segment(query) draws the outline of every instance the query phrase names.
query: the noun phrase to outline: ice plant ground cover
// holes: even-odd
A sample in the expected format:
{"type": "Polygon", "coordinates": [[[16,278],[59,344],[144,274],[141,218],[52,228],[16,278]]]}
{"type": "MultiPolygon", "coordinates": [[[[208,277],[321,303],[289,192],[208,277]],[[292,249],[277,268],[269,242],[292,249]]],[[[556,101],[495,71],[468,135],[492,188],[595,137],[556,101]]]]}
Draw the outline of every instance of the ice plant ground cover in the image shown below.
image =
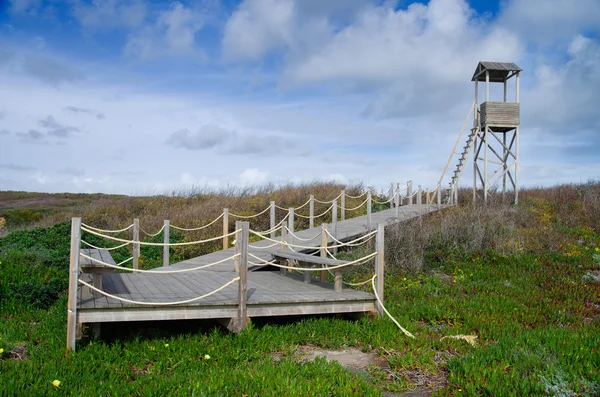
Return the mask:
{"type": "MultiPolygon", "coordinates": [[[[600,271],[600,183],[525,190],[520,207],[496,203],[474,207],[467,203],[412,223],[389,227],[386,234],[386,308],[417,337],[405,338],[390,320],[368,317],[357,320],[329,317],[300,318],[282,321],[256,321],[240,335],[232,335],[209,322],[149,323],[105,326],[103,339],[92,339],[87,331],[75,354],[65,351],[67,270],[70,227],[65,223],[11,232],[0,240],[0,385],[5,395],[299,395],[339,395],[380,396],[386,391],[398,392],[419,388],[433,388],[438,395],[569,395],[594,396],[600,394],[600,283],[587,275],[600,271]],[[352,371],[327,360],[301,361],[295,353],[304,345],[332,350],[354,347],[366,352],[375,352],[380,358],[364,371],[352,371]]],[[[351,281],[363,281],[371,272],[363,267],[347,277],[351,281]]],[[[152,197],[135,204],[150,214],[152,197]]],[[[154,266],[154,251],[146,251],[145,266],[154,266]]],[[[361,252],[340,252],[339,257],[359,256],[361,252]]],[[[250,195],[239,200],[259,200],[250,195]]]]}

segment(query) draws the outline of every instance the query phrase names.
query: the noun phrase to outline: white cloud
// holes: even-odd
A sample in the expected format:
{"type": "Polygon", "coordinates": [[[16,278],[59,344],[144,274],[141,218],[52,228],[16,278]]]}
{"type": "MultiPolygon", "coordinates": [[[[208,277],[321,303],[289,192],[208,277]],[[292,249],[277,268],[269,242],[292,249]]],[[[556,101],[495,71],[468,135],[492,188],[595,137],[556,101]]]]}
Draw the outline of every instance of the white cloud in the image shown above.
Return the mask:
{"type": "Polygon", "coordinates": [[[81,25],[86,28],[94,28],[103,29],[119,27],[136,27],[141,25],[144,21],[147,13],[146,6],[141,0],[93,0],[90,5],[83,2],[75,2],[73,9],[74,16],[81,25]]]}
{"type": "Polygon", "coordinates": [[[240,174],[239,178],[243,185],[250,186],[264,184],[267,180],[268,172],[262,171],[255,168],[250,168],[245,170],[240,174]]]}
{"type": "Polygon", "coordinates": [[[166,10],[160,13],[154,23],[143,27],[131,34],[125,47],[125,53],[131,56],[139,57],[145,59],[163,55],[188,56],[203,56],[196,44],[196,33],[203,27],[204,23],[202,14],[192,9],[185,6],[179,2],[175,2],[166,10]]]}

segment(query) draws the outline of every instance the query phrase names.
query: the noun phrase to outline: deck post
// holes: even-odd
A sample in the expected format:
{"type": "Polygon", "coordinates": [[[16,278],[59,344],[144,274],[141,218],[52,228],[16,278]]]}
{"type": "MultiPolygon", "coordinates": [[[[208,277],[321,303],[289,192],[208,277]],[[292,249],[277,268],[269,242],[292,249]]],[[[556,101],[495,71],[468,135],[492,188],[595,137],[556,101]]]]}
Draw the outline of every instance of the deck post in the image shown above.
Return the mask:
{"type": "Polygon", "coordinates": [[[271,230],[270,234],[270,238],[273,239],[275,236],[276,231],[274,230],[275,228],[275,209],[276,209],[275,205],[275,201],[271,201],[270,204],[270,230],[271,230]]]}
{"type": "Polygon", "coordinates": [[[410,180],[408,181],[407,182],[407,195],[408,203],[406,204],[413,204],[412,191],[412,181],[410,180]]]}
{"type": "MultiPolygon", "coordinates": [[[[288,228],[290,232],[294,232],[294,211],[295,211],[294,207],[290,207],[289,210],[288,224],[288,228]]],[[[290,239],[291,241],[291,238],[290,239]]]]}
{"type": "Polygon", "coordinates": [[[394,195],[394,184],[392,183],[391,182],[389,192],[389,196],[390,204],[389,202],[390,208],[391,209],[393,209],[394,205],[394,199],[393,201],[394,195]]]}
{"type": "Polygon", "coordinates": [[[241,246],[240,242],[241,236],[241,221],[236,221],[235,224],[235,231],[236,231],[234,236],[235,238],[235,254],[239,256],[234,257],[234,271],[239,273],[240,269],[240,265],[241,259],[240,261],[241,253],[241,246]]]}
{"type": "Polygon", "coordinates": [[[249,230],[249,222],[243,221],[238,223],[241,229],[236,245],[240,247],[239,276],[240,278],[238,284],[238,303],[237,318],[233,321],[232,332],[239,333],[247,327],[248,320],[246,303],[247,301],[247,278],[248,256],[249,230]]]}
{"type": "Polygon", "coordinates": [[[441,185],[442,184],[438,183],[437,190],[437,208],[439,209],[441,208],[442,200],[442,190],[441,185]]]}
{"type": "Polygon", "coordinates": [[[385,257],[384,246],[385,231],[383,222],[378,225],[376,237],[376,246],[377,250],[376,261],[376,287],[377,293],[382,303],[376,302],[377,311],[381,317],[384,314],[382,305],[384,301],[384,261],[385,257]]]}
{"type": "Polygon", "coordinates": [[[312,229],[314,226],[314,195],[310,195],[309,204],[309,229],[312,229]]]}
{"type": "Polygon", "coordinates": [[[224,208],[223,211],[223,241],[222,239],[223,250],[225,250],[229,248],[229,239],[227,235],[229,232],[228,226],[229,224],[229,215],[228,208],[224,208]]]}
{"type": "MultiPolygon", "coordinates": [[[[328,243],[328,239],[326,231],[327,227],[327,223],[322,223],[321,226],[321,240],[320,257],[323,258],[327,258],[327,251],[326,251],[328,243]]],[[[320,281],[322,282],[326,282],[327,272],[328,271],[324,270],[320,272],[320,281]]]]}
{"type": "Polygon", "coordinates": [[[137,219],[134,219],[133,228],[133,240],[134,242],[132,247],[133,261],[133,268],[138,270],[139,266],[140,247],[139,240],[140,242],[139,231],[140,231],[139,224],[139,219],[135,218],[137,219]]]}
{"type": "Polygon", "coordinates": [[[371,190],[369,189],[367,193],[367,231],[370,231],[372,227],[371,210],[372,212],[372,203],[371,190]]]}
{"type": "Polygon", "coordinates": [[[341,191],[340,200],[340,208],[341,212],[340,217],[341,217],[341,221],[344,221],[345,219],[345,208],[346,206],[345,201],[346,195],[345,190],[343,190],[341,191]]]}
{"type": "Polygon", "coordinates": [[[342,270],[340,269],[335,269],[334,274],[334,291],[337,292],[342,292],[342,270]]]}
{"type": "MultiPolygon", "coordinates": [[[[338,211],[337,200],[333,200],[332,205],[332,234],[334,238],[337,238],[337,213],[338,211]]],[[[337,253],[337,248],[333,248],[333,254],[337,253]]],[[[337,245],[334,239],[333,244],[333,245],[337,245]]]]}
{"type": "Polygon", "coordinates": [[[170,243],[170,220],[164,220],[163,239],[163,243],[165,244],[163,247],[163,267],[168,267],[170,263],[170,248],[168,244],[170,243]]]}
{"type": "Polygon", "coordinates": [[[423,193],[421,185],[419,185],[417,186],[416,203],[418,205],[422,205],[422,195],[423,193]]]}
{"type": "Polygon", "coordinates": [[[75,352],[76,344],[75,344],[77,329],[77,292],[79,272],[80,251],[81,229],[81,218],[72,218],[71,229],[70,259],[69,272],[68,306],[67,337],[67,349],[75,352]]]}
{"type": "MultiPolygon", "coordinates": [[[[283,225],[283,227],[281,229],[281,240],[282,242],[281,247],[281,251],[286,251],[286,236],[287,234],[285,225],[283,225]]],[[[287,269],[283,268],[280,268],[280,273],[283,277],[284,276],[286,275],[287,269]]]]}
{"type": "Polygon", "coordinates": [[[399,190],[396,195],[394,197],[395,210],[395,214],[396,218],[399,218],[400,200],[401,193],[399,190]]]}

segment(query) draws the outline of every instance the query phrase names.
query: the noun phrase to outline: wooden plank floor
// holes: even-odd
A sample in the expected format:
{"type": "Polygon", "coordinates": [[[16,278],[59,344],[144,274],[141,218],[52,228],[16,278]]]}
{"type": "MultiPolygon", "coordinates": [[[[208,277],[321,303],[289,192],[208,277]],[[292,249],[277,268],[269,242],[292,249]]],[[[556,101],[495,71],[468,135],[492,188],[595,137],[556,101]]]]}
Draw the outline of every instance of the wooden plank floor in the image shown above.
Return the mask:
{"type": "MultiPolygon", "coordinates": [[[[344,289],[340,292],[335,292],[331,284],[314,281],[310,284],[304,283],[302,275],[288,273],[285,277],[278,271],[249,271],[248,276],[248,297],[247,304],[249,317],[305,314],[366,312],[375,310],[375,299],[372,294],[352,289],[344,289]]],[[[103,288],[105,292],[129,300],[145,302],[176,302],[188,300],[213,291],[237,277],[231,260],[207,269],[175,274],[123,273],[107,274],[103,276],[103,288]]],[[[131,321],[206,318],[230,318],[236,316],[238,284],[235,282],[222,290],[204,299],[186,304],[168,306],[131,304],[103,296],[95,298],[88,293],[78,293],[78,317],[80,322],[93,322],[131,321]]],[[[394,209],[372,213],[373,228],[379,223],[389,224],[404,221],[438,209],[436,205],[407,205],[400,208],[400,216],[396,218],[394,209]]],[[[366,234],[366,215],[337,222],[338,240],[347,241],[366,234]]],[[[187,269],[204,265],[235,255],[235,247],[171,265],[163,270],[187,269]]],[[[272,260],[268,250],[259,248],[270,246],[272,242],[264,240],[251,244],[249,252],[265,260],[272,260]]],[[[307,239],[320,234],[320,227],[294,232],[300,239],[307,239]]],[[[291,243],[318,248],[321,243],[320,237],[310,241],[302,241],[292,238],[291,243]]]]}

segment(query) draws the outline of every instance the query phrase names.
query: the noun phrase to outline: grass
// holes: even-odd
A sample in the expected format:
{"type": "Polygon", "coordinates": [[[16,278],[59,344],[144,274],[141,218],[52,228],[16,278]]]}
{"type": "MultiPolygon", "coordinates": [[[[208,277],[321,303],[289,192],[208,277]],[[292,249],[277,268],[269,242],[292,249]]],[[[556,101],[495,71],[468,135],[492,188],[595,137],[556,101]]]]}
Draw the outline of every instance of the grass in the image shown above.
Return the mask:
{"type": "MultiPolygon", "coordinates": [[[[600,284],[587,275],[600,269],[600,218],[594,204],[600,195],[599,183],[523,191],[521,205],[517,208],[497,203],[473,208],[466,204],[415,222],[386,229],[386,307],[417,339],[406,339],[389,319],[367,317],[359,320],[324,317],[256,321],[240,335],[232,335],[208,322],[147,323],[109,326],[101,340],[88,337],[79,342],[76,354],[65,351],[66,311],[65,281],[68,258],[68,224],[11,232],[0,241],[0,380],[2,395],[186,395],[206,396],[233,395],[382,395],[384,390],[399,392],[423,387],[436,388],[436,396],[485,395],[496,396],[513,395],[600,396],[600,284]],[[293,351],[304,345],[335,349],[354,346],[364,351],[376,351],[387,365],[370,367],[367,372],[353,372],[323,360],[305,363],[295,361],[293,351]],[[443,336],[476,335],[476,346],[443,336]],[[59,388],[51,384],[55,379],[61,381],[59,388]],[[45,286],[47,294],[38,296],[45,286]]],[[[371,272],[367,267],[348,275],[351,281],[362,281],[371,272]]],[[[362,255],[357,251],[338,254],[348,258],[362,255]]],[[[152,252],[146,252],[147,262],[152,263],[152,252]]]]}

